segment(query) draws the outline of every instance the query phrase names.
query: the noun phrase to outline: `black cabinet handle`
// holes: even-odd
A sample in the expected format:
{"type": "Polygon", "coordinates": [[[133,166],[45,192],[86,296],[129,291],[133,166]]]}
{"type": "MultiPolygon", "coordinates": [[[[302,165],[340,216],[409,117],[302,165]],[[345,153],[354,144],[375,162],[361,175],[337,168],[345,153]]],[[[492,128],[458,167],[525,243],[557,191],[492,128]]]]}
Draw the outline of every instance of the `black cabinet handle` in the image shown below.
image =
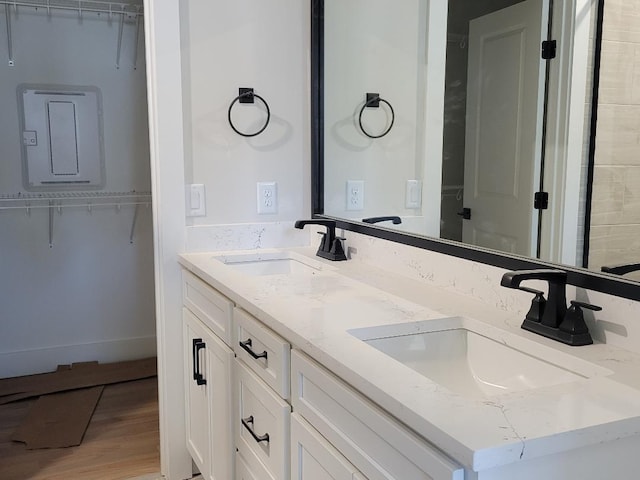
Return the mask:
{"type": "Polygon", "coordinates": [[[252,350],[252,338],[251,340],[250,338],[245,341],[240,341],[239,343],[240,347],[241,347],[246,351],[255,359],[263,358],[267,359],[267,351],[263,351],[263,352],[258,354],[252,350]]]}
{"type": "Polygon", "coordinates": [[[196,380],[198,379],[198,371],[196,370],[196,366],[198,362],[198,358],[196,354],[196,345],[203,340],[200,338],[194,338],[191,342],[191,354],[193,357],[193,379],[196,380]]]}
{"type": "Polygon", "coordinates": [[[203,340],[199,338],[195,338],[193,339],[192,340],[192,356],[193,360],[192,364],[193,372],[193,379],[197,381],[199,374],[198,372],[199,368],[199,361],[198,356],[196,352],[196,346],[203,340]]]}
{"type": "Polygon", "coordinates": [[[194,368],[193,375],[197,385],[206,385],[206,381],[200,371],[200,361],[199,350],[206,348],[206,344],[201,338],[197,338],[192,341],[193,364],[194,368]]]}
{"type": "Polygon", "coordinates": [[[253,428],[253,424],[254,420],[253,416],[249,416],[249,417],[241,419],[242,425],[246,428],[257,443],[264,442],[269,442],[269,434],[267,433],[261,436],[259,436],[254,432],[253,428]]]}

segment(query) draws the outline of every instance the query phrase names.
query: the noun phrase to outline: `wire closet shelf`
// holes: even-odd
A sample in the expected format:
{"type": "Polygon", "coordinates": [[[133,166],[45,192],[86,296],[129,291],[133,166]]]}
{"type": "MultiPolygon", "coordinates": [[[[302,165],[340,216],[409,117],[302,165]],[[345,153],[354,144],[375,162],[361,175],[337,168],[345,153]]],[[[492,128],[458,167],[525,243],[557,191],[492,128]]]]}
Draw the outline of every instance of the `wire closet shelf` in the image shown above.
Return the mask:
{"type": "MultiPolygon", "coordinates": [[[[15,61],[13,48],[12,17],[13,12],[16,16],[20,10],[25,8],[34,9],[52,15],[52,10],[76,12],[81,21],[84,14],[97,14],[107,20],[116,19],[118,23],[117,48],[115,67],[119,70],[122,46],[122,42],[125,19],[133,20],[135,24],[135,46],[139,45],[139,40],[144,8],[141,3],[131,2],[117,2],[93,0],[0,0],[0,4],[5,6],[6,35],[8,59],[8,66],[15,66],[15,61]]],[[[137,70],[138,49],[134,47],[133,60],[133,68],[137,70]]]]}
{"type": "Polygon", "coordinates": [[[111,15],[143,15],[143,5],[131,2],[113,2],[86,0],[0,0],[0,5],[4,5],[16,8],[21,7],[41,8],[46,9],[48,14],[52,10],[60,10],[75,11],[81,16],[84,12],[97,13],[103,13],[111,15]]]}
{"type": "Polygon", "coordinates": [[[48,209],[48,240],[49,248],[53,247],[55,212],[61,215],[64,208],[75,207],[86,208],[90,214],[94,207],[115,207],[118,213],[123,206],[134,206],[128,242],[133,245],[136,226],[141,205],[149,207],[152,201],[151,192],[67,192],[39,194],[34,193],[0,194],[0,211],[23,209],[29,217],[32,209],[48,209]]]}
{"type": "Polygon", "coordinates": [[[118,207],[128,205],[149,205],[151,202],[151,192],[75,192],[37,193],[0,194],[0,210],[20,209],[47,208],[53,207],[58,209],[70,207],[78,207],[91,208],[97,206],[113,206],[118,207]]]}

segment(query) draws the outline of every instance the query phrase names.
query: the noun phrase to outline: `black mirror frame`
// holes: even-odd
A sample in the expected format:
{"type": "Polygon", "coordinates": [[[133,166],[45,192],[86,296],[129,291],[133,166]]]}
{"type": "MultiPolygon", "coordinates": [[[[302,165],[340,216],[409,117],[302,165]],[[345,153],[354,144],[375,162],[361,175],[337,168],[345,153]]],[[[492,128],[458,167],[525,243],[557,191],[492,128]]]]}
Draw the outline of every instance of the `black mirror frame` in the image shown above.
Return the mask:
{"type": "MultiPolygon", "coordinates": [[[[312,217],[335,220],[338,228],[382,239],[510,270],[542,268],[560,268],[568,273],[567,282],[575,286],[633,300],[640,301],[640,283],[612,275],[589,271],[585,269],[552,263],[467,245],[457,242],[421,236],[392,230],[384,227],[349,221],[324,214],[324,114],[323,110],[324,98],[323,80],[324,76],[324,0],[311,0],[311,171],[312,217]]],[[[594,71],[594,94],[593,98],[597,99],[599,78],[600,48],[602,40],[602,27],[604,0],[598,0],[598,11],[594,71]]],[[[589,155],[589,169],[592,174],[596,135],[597,103],[593,101],[589,155]]],[[[590,209],[591,192],[588,192],[587,204],[590,209]]],[[[584,236],[588,246],[588,225],[584,236]]]]}

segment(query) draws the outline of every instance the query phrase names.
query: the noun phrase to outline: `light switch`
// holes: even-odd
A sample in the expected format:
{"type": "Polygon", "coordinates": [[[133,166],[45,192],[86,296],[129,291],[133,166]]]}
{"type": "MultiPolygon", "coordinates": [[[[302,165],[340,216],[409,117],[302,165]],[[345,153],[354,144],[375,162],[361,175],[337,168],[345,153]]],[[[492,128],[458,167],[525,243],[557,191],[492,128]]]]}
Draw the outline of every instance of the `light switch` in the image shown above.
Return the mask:
{"type": "Polygon", "coordinates": [[[191,217],[204,216],[206,215],[205,188],[204,184],[191,184],[187,185],[186,198],[187,216],[191,217]]]}
{"type": "Polygon", "coordinates": [[[421,181],[417,180],[407,180],[406,185],[406,191],[405,208],[420,208],[421,204],[422,188],[421,181]]]}

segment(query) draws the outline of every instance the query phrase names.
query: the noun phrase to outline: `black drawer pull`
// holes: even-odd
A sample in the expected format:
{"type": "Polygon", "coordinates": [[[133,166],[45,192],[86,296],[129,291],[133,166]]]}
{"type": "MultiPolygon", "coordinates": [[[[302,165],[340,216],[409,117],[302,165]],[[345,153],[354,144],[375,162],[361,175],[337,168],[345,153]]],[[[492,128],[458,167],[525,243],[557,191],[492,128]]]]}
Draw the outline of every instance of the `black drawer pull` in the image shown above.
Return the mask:
{"type": "Polygon", "coordinates": [[[206,348],[206,343],[202,341],[199,337],[195,339],[193,339],[193,344],[192,346],[193,350],[194,376],[194,380],[196,380],[197,385],[206,385],[206,381],[200,371],[200,359],[199,350],[206,348]]]}
{"type": "Polygon", "coordinates": [[[267,433],[261,436],[256,435],[253,429],[253,424],[254,420],[253,416],[246,417],[248,418],[241,419],[242,425],[246,428],[257,443],[264,442],[269,442],[269,434],[267,433]]]}
{"type": "Polygon", "coordinates": [[[240,341],[239,343],[240,347],[241,347],[246,351],[255,359],[263,358],[267,359],[267,351],[263,351],[263,352],[258,354],[253,351],[251,347],[252,347],[252,338],[251,340],[250,338],[245,341],[240,341]]]}

